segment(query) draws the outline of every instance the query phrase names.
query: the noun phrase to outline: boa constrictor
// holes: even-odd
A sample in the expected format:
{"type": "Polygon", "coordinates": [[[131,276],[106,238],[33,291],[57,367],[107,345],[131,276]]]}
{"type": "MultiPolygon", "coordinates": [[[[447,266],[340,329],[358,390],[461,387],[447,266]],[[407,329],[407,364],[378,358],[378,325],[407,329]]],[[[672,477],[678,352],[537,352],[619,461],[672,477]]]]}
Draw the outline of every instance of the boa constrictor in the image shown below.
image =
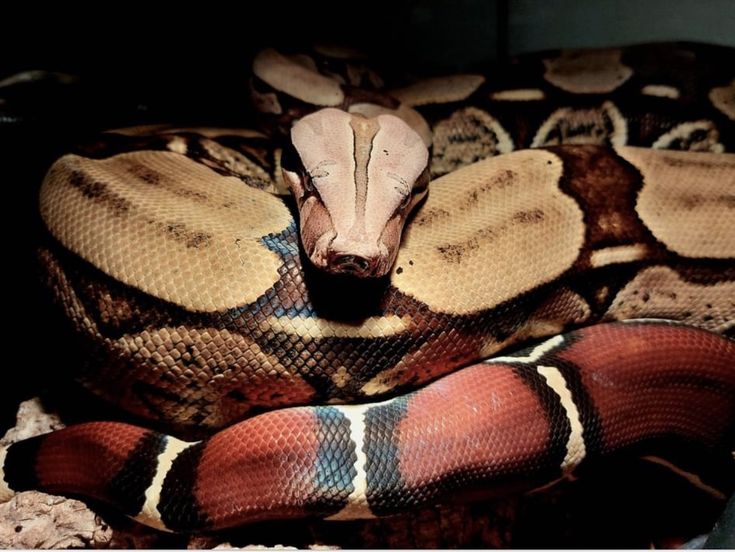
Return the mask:
{"type": "MultiPolygon", "coordinates": [[[[137,129],[112,133],[61,158],[50,170],[41,189],[41,214],[49,232],[40,254],[50,287],[85,345],[89,363],[78,377],[87,387],[141,417],[163,422],[183,435],[231,426],[202,441],[190,442],[121,423],[86,423],[0,450],[0,496],[31,488],[99,498],[154,527],[184,531],[224,528],[263,519],[320,515],[336,519],[381,515],[458,496],[531,489],[564,476],[600,456],[644,444],[692,442],[727,464],[735,419],[735,348],[732,339],[735,316],[735,157],[726,153],[733,135],[733,80],[704,72],[695,95],[656,81],[641,86],[620,53],[566,54],[546,62],[544,86],[499,90],[490,78],[454,77],[382,95],[346,83],[351,74],[362,85],[366,74],[347,64],[340,81],[329,66],[271,52],[256,60],[252,89],[268,124],[287,127],[318,107],[330,106],[374,116],[395,113],[433,149],[428,171],[439,176],[405,233],[388,277],[362,280],[319,272],[301,249],[291,201],[274,195],[296,171],[267,138],[255,132],[214,129],[137,129]],[[504,348],[589,325],[511,355],[472,365],[504,348]],[[518,147],[580,140],[581,128],[608,145],[557,146],[511,152],[518,147]],[[659,151],[625,146],[620,142],[708,150],[696,152],[659,151]],[[627,115],[614,102],[635,104],[634,95],[652,116],[627,115]],[[592,326],[597,322],[660,317],[683,324],[637,322],[592,326]],[[240,421],[261,409],[304,404],[324,405],[280,409],[240,421]],[[536,118],[551,105],[556,106],[541,125],[536,118]],[[387,397],[429,383],[419,390],[393,398],[387,397]],[[687,129],[700,138],[682,138],[687,129]]],[[[361,165],[370,182],[371,157],[354,154],[353,175],[361,165]]],[[[726,492],[735,486],[731,463],[719,483],[726,492]]],[[[397,218],[409,217],[400,199],[397,218]]],[[[326,209],[332,225],[342,216],[326,209]]]]}

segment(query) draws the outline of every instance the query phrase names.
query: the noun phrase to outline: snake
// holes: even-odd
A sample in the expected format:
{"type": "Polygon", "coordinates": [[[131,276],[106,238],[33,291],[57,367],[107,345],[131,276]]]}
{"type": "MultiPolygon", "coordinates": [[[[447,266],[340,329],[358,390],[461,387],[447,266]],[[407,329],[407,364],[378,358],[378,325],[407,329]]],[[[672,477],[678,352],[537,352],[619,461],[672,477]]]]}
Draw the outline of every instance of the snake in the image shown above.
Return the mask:
{"type": "Polygon", "coordinates": [[[652,459],[675,445],[691,446],[723,467],[717,485],[696,477],[701,487],[722,498],[735,487],[732,450],[735,424],[735,154],[735,78],[706,68],[702,51],[650,48],[558,52],[529,57],[495,80],[489,75],[452,75],[389,89],[361,62],[328,48],[305,55],[266,50],[254,59],[251,92],[263,130],[153,126],[113,130],[78,145],[51,166],[41,187],[39,205],[46,232],[37,252],[46,284],[86,353],[76,378],[85,388],[127,410],[140,424],[92,421],[0,448],[0,498],[28,488],[97,499],[154,528],[184,532],[219,530],[257,521],[306,517],[353,519],[397,514],[418,506],[543,488],[603,458],[641,449],[652,459]],[[674,84],[683,63],[689,71],[681,87],[674,84]],[[651,68],[670,69],[668,80],[651,68]]]}

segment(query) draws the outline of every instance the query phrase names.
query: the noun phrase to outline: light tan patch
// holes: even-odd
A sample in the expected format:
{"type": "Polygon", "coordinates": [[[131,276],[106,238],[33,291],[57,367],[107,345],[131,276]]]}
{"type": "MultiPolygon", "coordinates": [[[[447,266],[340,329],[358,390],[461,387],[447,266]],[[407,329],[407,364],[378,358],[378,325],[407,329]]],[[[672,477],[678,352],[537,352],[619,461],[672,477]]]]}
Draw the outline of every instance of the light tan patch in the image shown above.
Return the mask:
{"type": "Polygon", "coordinates": [[[613,264],[627,263],[632,262],[646,258],[648,251],[646,244],[635,244],[631,245],[614,246],[596,250],[591,253],[590,258],[590,264],[596,268],[613,264]]]}
{"type": "Polygon", "coordinates": [[[710,257],[719,258],[735,258],[735,155],[688,152],[658,151],[643,148],[617,147],[618,153],[636,167],[643,176],[644,184],[639,194],[636,208],[640,217],[653,234],[671,250],[681,255],[696,258],[710,257]]]}
{"type": "Polygon", "coordinates": [[[543,151],[521,151],[471,165],[434,181],[428,199],[406,232],[396,265],[403,269],[399,274],[394,267],[392,282],[401,291],[418,299],[437,311],[455,314],[467,314],[487,309],[556,278],[576,260],[584,239],[583,215],[578,205],[557,187],[563,169],[560,159],[551,153],[543,151]]]}
{"type": "Polygon", "coordinates": [[[720,153],[724,152],[724,146],[719,141],[719,133],[716,127],[712,121],[704,120],[687,122],[678,125],[658,138],[651,146],[655,149],[666,149],[720,153]]]}
{"type": "Polygon", "coordinates": [[[475,74],[460,74],[448,76],[438,77],[425,79],[402,88],[391,91],[390,95],[410,106],[416,106],[456,102],[464,100],[477,90],[486,80],[483,76],[475,74]]]}
{"type": "Polygon", "coordinates": [[[331,377],[332,381],[336,387],[341,388],[345,387],[350,380],[351,376],[345,366],[339,366],[334,372],[331,377]]]}
{"type": "Polygon", "coordinates": [[[612,102],[605,102],[598,108],[562,108],[553,112],[539,128],[531,144],[533,148],[543,147],[564,144],[575,144],[622,145],[627,142],[627,122],[612,102]]]}
{"type": "Polygon", "coordinates": [[[590,49],[588,50],[572,50],[564,51],[558,58],[544,60],[545,69],[544,78],[550,83],[568,92],[590,94],[611,92],[628,80],[633,75],[633,70],[621,62],[622,51],[615,49],[590,49]]]}
{"type": "Polygon", "coordinates": [[[282,55],[275,50],[269,48],[258,53],[253,61],[253,71],[256,76],[277,90],[310,104],[321,106],[337,106],[344,102],[344,94],[338,82],[305,67],[299,63],[282,55]]]}
{"type": "Polygon", "coordinates": [[[490,94],[490,99],[497,101],[535,101],[542,100],[546,97],[544,91],[540,89],[513,89],[511,90],[505,90],[494,92],[490,94]]]}
{"type": "Polygon", "coordinates": [[[397,385],[401,383],[405,377],[405,366],[399,365],[382,371],[374,376],[362,386],[361,391],[365,396],[381,395],[390,391],[397,385]]]}
{"type": "Polygon", "coordinates": [[[183,137],[179,136],[172,136],[167,144],[167,148],[169,151],[183,155],[186,155],[188,151],[188,146],[186,141],[183,137]]]}
{"type": "Polygon", "coordinates": [[[274,317],[268,317],[262,324],[263,330],[270,330],[298,336],[306,340],[329,337],[352,338],[376,338],[393,336],[403,333],[409,329],[411,322],[409,317],[400,317],[393,314],[380,317],[369,317],[353,324],[335,321],[321,318],[303,317],[284,318],[274,317]]]}
{"type": "Polygon", "coordinates": [[[456,111],[448,118],[437,123],[434,128],[434,145],[431,163],[431,172],[433,176],[440,176],[451,172],[461,167],[469,165],[477,161],[513,151],[514,147],[512,138],[497,120],[486,112],[474,107],[467,107],[456,111]]]}
{"type": "Polygon", "coordinates": [[[735,121],[735,78],[727,85],[720,87],[716,87],[711,90],[709,94],[709,99],[716,108],[730,119],[735,121]]]}
{"type": "Polygon", "coordinates": [[[687,282],[674,269],[658,266],[644,269],[615,296],[608,311],[608,316],[616,320],[643,318],[651,318],[676,320],[712,331],[720,333],[732,327],[735,322],[735,282],[729,281],[707,285],[687,282]]]}
{"type": "Polygon", "coordinates": [[[40,195],[41,214],[51,233],[66,247],[114,278],[154,296],[194,311],[215,311],[252,302],[276,282],[281,261],[276,254],[266,249],[259,240],[264,236],[282,231],[292,222],[292,217],[282,202],[269,194],[243,185],[238,178],[220,176],[198,163],[174,153],[149,151],[122,154],[103,160],[94,160],[72,155],[64,156],[53,165],[43,183],[40,195]]]}
{"type": "Polygon", "coordinates": [[[356,113],[369,118],[374,118],[383,114],[394,115],[402,120],[417,133],[420,135],[424,143],[427,147],[431,146],[433,137],[430,127],[422,115],[412,108],[406,105],[402,104],[394,110],[376,104],[368,103],[357,103],[352,105],[348,109],[349,113],[356,113]]]}
{"type": "Polygon", "coordinates": [[[642,94],[652,96],[673,99],[677,99],[681,96],[679,90],[674,87],[666,85],[662,85],[650,84],[642,87],[641,92],[642,94]]]}

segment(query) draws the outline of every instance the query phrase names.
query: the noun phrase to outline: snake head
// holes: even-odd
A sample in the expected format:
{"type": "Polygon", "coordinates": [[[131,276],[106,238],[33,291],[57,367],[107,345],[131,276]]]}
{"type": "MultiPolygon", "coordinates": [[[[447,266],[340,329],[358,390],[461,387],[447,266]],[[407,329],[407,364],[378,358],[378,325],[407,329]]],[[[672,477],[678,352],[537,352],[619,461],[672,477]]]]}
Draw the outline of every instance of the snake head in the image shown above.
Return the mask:
{"type": "Polygon", "coordinates": [[[420,135],[401,119],[393,115],[383,114],[370,118],[327,107],[296,121],[291,130],[292,151],[285,152],[282,161],[284,178],[290,187],[299,209],[301,238],[304,250],[312,263],[318,268],[332,274],[348,274],[362,278],[385,276],[390,270],[396,258],[404,225],[411,210],[426,194],[429,177],[428,166],[429,152],[420,135]]]}

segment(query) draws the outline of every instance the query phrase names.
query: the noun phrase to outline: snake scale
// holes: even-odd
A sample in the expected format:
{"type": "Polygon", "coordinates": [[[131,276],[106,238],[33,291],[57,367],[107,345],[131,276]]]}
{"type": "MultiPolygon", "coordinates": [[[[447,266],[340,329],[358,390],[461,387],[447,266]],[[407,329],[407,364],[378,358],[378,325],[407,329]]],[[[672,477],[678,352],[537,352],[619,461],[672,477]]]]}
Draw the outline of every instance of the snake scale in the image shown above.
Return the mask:
{"type": "Polygon", "coordinates": [[[40,213],[48,231],[39,253],[46,281],[85,348],[87,361],[76,376],[84,386],[137,416],[164,425],[183,439],[121,422],[88,422],[0,449],[0,497],[31,488],[101,499],[154,528],[185,532],[228,528],[259,520],[317,516],[341,520],[388,515],[424,504],[537,489],[599,459],[631,448],[654,455],[683,443],[729,464],[717,484],[699,483],[719,496],[735,488],[732,452],[735,423],[735,155],[735,79],[722,70],[721,57],[733,59],[731,50],[657,46],[533,55],[497,75],[453,75],[387,91],[378,74],[334,49],[290,56],[268,49],[255,58],[250,91],[267,134],[243,129],[148,127],[112,131],[78,146],[51,166],[40,191],[40,213]]]}

